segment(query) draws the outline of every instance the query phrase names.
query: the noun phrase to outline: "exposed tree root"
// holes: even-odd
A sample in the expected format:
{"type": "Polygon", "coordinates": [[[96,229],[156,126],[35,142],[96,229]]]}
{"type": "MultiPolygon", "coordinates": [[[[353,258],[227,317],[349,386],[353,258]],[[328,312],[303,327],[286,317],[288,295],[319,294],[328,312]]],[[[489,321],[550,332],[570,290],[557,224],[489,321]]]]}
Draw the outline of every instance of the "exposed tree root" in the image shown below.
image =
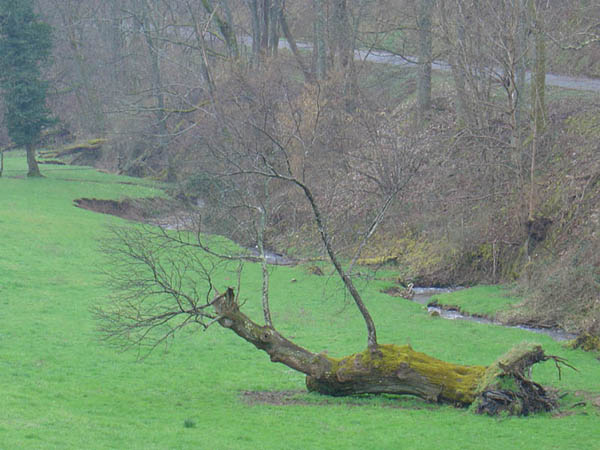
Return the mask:
{"type": "Polygon", "coordinates": [[[513,415],[526,415],[537,412],[554,410],[557,406],[557,398],[555,393],[545,388],[527,377],[531,371],[532,366],[540,362],[551,360],[555,361],[560,374],[560,363],[567,364],[561,358],[546,355],[539,345],[527,345],[514,348],[487,368],[486,372],[480,383],[478,397],[475,403],[477,413],[495,415],[503,412],[513,415]]]}

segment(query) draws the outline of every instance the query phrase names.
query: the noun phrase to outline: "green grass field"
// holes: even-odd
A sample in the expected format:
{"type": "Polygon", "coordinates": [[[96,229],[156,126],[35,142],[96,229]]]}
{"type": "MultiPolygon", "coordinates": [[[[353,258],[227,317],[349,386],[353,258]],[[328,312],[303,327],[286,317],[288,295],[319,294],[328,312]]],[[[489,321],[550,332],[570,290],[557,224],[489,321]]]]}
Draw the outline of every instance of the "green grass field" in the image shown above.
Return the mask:
{"type": "Polygon", "coordinates": [[[509,309],[519,303],[520,299],[510,296],[510,291],[506,288],[501,286],[487,285],[480,285],[468,289],[464,289],[448,293],[439,294],[432,296],[430,300],[435,302],[440,305],[450,306],[459,308],[464,313],[494,318],[496,314],[509,309]]]}
{"type": "MultiPolygon", "coordinates": [[[[205,332],[191,329],[173,339],[167,353],[160,349],[140,362],[134,352],[121,353],[101,343],[89,308],[109,300],[100,274],[104,259],[98,248],[98,240],[107,234],[107,225],[127,223],[122,220],[73,207],[73,200],[82,196],[110,199],[161,195],[149,182],[102,174],[84,168],[41,166],[45,179],[27,179],[23,154],[6,154],[4,175],[0,180],[0,449],[255,449],[399,449],[477,449],[600,449],[600,416],[593,404],[570,409],[570,405],[582,399],[571,394],[564,399],[563,416],[541,415],[523,418],[488,418],[448,406],[436,406],[411,398],[376,398],[332,399],[304,393],[304,376],[273,362],[229,331],[216,326],[205,332]],[[245,391],[295,391],[296,405],[249,404],[242,399],[245,391]]],[[[430,317],[421,305],[379,293],[384,282],[370,282],[360,286],[377,324],[380,343],[412,344],[413,348],[439,358],[461,364],[489,364],[516,343],[526,340],[541,343],[548,353],[566,357],[579,371],[564,370],[560,381],[551,362],[534,368],[534,379],[564,391],[600,392],[600,363],[593,354],[565,349],[551,339],[521,330],[430,317]]],[[[315,352],[326,350],[334,357],[364,350],[367,337],[361,319],[334,279],[309,274],[305,268],[278,267],[272,269],[273,320],[282,333],[315,352]]],[[[246,311],[254,317],[259,317],[260,287],[259,268],[248,264],[243,277],[242,297],[247,298],[246,311]]]]}

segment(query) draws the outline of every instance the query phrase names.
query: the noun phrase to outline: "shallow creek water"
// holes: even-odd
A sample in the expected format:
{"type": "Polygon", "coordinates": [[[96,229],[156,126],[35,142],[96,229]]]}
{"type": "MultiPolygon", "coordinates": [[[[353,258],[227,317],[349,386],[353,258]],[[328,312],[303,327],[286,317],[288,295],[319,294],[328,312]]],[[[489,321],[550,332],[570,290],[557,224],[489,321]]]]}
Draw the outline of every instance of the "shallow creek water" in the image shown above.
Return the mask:
{"type": "Polygon", "coordinates": [[[462,314],[458,311],[454,310],[447,310],[437,306],[429,306],[430,299],[434,295],[451,292],[457,289],[435,288],[424,288],[414,287],[415,294],[412,300],[416,302],[427,306],[428,312],[437,312],[443,318],[451,320],[466,320],[486,324],[511,328],[517,328],[536,333],[548,335],[553,339],[557,341],[561,341],[575,339],[577,335],[558,329],[539,328],[520,325],[513,326],[505,325],[497,321],[479,317],[467,316],[462,314]]]}

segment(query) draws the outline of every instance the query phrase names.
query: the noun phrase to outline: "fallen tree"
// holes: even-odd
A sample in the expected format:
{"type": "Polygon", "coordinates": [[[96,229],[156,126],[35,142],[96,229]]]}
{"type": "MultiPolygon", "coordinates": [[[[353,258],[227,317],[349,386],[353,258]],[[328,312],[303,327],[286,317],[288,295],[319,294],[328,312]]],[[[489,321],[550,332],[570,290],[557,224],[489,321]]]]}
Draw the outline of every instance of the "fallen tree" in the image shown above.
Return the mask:
{"type": "Polygon", "coordinates": [[[376,345],[360,353],[337,359],[321,353],[315,354],[295,344],[284,337],[272,327],[258,325],[241,312],[232,289],[228,289],[225,293],[212,300],[220,325],[230,329],[245,340],[269,354],[271,361],[280,363],[306,374],[307,390],[334,396],[342,396],[362,394],[404,394],[416,396],[428,401],[450,403],[461,406],[477,403],[477,412],[494,415],[502,411],[518,415],[551,410],[557,406],[555,394],[525,377],[534,364],[549,360],[564,364],[560,358],[546,355],[539,345],[531,345],[515,348],[488,367],[458,365],[442,361],[414,350],[410,346],[376,345]]]}
{"type": "Polygon", "coordinates": [[[336,396],[363,394],[408,394],[433,402],[449,403],[459,406],[475,404],[480,413],[527,414],[554,409],[556,400],[551,392],[528,378],[529,368],[538,363],[552,359],[557,365],[564,362],[558,357],[546,355],[540,346],[532,345],[514,349],[489,366],[464,366],[442,361],[414,350],[409,346],[381,345],[378,341],[375,323],[353,280],[352,267],[369,239],[383,222],[387,212],[421,164],[423,139],[399,138],[396,117],[369,113],[352,121],[338,120],[344,113],[343,107],[327,111],[318,91],[310,89],[297,95],[287,90],[276,96],[277,84],[268,84],[268,90],[253,96],[253,86],[241,85],[243,102],[231,101],[232,111],[216,108],[205,124],[205,140],[211,159],[201,165],[215,168],[212,176],[227,194],[218,200],[210,211],[200,210],[191,230],[138,227],[118,229],[104,249],[112,259],[110,277],[115,297],[109,304],[96,310],[103,332],[108,339],[151,349],[173,336],[183,327],[194,324],[206,329],[216,324],[228,329],[270,356],[271,361],[278,362],[306,375],[306,385],[310,391],[336,396]],[[303,215],[310,218],[311,236],[317,239],[364,321],[367,345],[364,351],[338,359],[303,348],[281,334],[274,325],[271,316],[265,239],[268,219],[291,200],[304,203],[303,215]],[[233,288],[223,288],[215,279],[216,269],[227,262],[251,260],[257,256],[219,238],[216,245],[202,233],[202,214],[207,215],[224,230],[226,221],[235,221],[236,228],[251,231],[262,266],[263,281],[261,295],[262,325],[245,314],[233,288]],[[347,188],[351,193],[337,192],[340,198],[351,201],[360,195],[362,200],[378,206],[365,215],[362,229],[354,235],[355,251],[348,265],[342,265],[334,236],[334,212],[349,209],[330,202],[330,192],[313,192],[311,181],[328,178],[335,189],[347,188]],[[334,171],[327,166],[327,145],[336,145],[334,171]],[[285,193],[281,204],[274,201],[281,192],[285,193]],[[286,98],[290,103],[282,105],[280,98],[286,98]]]}

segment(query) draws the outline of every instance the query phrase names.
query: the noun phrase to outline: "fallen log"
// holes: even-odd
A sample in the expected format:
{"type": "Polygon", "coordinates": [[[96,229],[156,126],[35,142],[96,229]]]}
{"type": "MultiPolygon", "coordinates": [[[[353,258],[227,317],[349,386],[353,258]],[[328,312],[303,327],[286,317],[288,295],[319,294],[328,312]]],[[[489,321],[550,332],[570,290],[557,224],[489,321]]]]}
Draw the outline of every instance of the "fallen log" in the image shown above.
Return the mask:
{"type": "Polygon", "coordinates": [[[288,340],[272,327],[258,325],[241,312],[232,290],[230,288],[226,293],[215,298],[212,304],[219,316],[218,322],[258,348],[268,353],[272,362],[280,362],[307,375],[306,384],[309,391],[332,396],[343,396],[363,394],[386,394],[413,395],[430,402],[449,403],[459,406],[475,405],[477,413],[494,415],[505,412],[511,415],[525,415],[557,408],[556,394],[528,378],[532,365],[553,359],[557,366],[567,363],[559,357],[546,355],[541,346],[532,344],[523,345],[513,349],[489,366],[477,366],[459,365],[443,361],[413,350],[410,346],[380,345],[355,354],[338,359],[322,353],[315,354],[288,340]]]}
{"type": "Polygon", "coordinates": [[[78,142],[61,148],[48,150],[41,150],[39,153],[41,159],[52,160],[63,158],[71,157],[70,164],[88,164],[99,158],[102,147],[106,140],[107,139],[93,139],[83,142],[78,142]]]}

